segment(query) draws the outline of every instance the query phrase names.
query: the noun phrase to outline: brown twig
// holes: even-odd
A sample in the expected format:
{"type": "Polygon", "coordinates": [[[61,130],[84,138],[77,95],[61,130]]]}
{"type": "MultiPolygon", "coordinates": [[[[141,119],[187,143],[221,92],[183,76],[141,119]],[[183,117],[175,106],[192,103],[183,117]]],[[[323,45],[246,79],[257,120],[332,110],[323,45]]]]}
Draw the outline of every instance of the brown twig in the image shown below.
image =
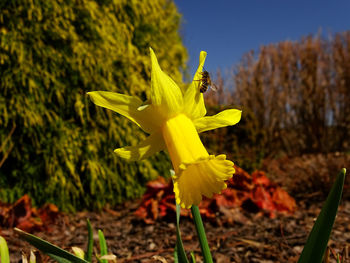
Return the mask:
{"type": "Polygon", "coordinates": [[[10,139],[16,128],[16,124],[14,123],[13,122],[13,126],[10,132],[6,138],[2,143],[0,148],[0,152],[2,152],[2,150],[5,146],[8,140],[10,139]]]}
{"type": "MultiPolygon", "coordinates": [[[[2,152],[5,146],[11,137],[14,132],[16,128],[16,124],[14,122],[11,130],[9,134],[8,134],[6,138],[2,143],[0,148],[0,152],[2,152]]],[[[8,150],[4,153],[3,157],[0,162],[0,166],[1,168],[3,164],[8,157],[14,146],[15,145],[11,144],[8,150]]]]}
{"type": "Polygon", "coordinates": [[[7,158],[8,158],[9,154],[12,150],[14,146],[15,145],[11,144],[10,148],[7,150],[2,159],[0,162],[0,169],[7,158]]]}

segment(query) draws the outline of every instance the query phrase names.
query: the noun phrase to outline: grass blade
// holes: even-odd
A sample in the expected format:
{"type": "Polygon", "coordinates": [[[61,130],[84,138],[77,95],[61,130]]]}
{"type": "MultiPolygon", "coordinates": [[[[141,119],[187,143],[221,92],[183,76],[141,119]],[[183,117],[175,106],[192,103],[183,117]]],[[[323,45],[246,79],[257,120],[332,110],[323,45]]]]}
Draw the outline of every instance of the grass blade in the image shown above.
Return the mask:
{"type": "MultiPolygon", "coordinates": [[[[107,246],[105,238],[103,232],[100,230],[98,230],[99,241],[100,245],[100,253],[101,257],[107,255],[107,246]]],[[[104,259],[101,259],[101,262],[104,263],[108,263],[108,260],[104,259]]]]}
{"type": "Polygon", "coordinates": [[[89,262],[92,262],[93,245],[93,233],[92,226],[89,219],[87,219],[88,234],[88,238],[87,251],[85,255],[85,260],[89,262]]]}
{"type": "Polygon", "coordinates": [[[191,254],[191,263],[196,263],[195,256],[194,252],[191,252],[190,256],[191,254]]]}
{"type": "Polygon", "coordinates": [[[77,263],[88,263],[88,262],[54,245],[33,235],[23,231],[17,228],[14,228],[15,232],[19,234],[20,238],[26,241],[35,247],[42,252],[48,255],[55,260],[60,263],[66,263],[70,262],[77,263]]]}
{"type": "Polygon", "coordinates": [[[180,227],[179,228],[180,216],[180,211],[181,207],[177,204],[176,205],[176,234],[177,238],[176,243],[174,255],[174,259],[176,263],[189,263],[189,262],[186,255],[181,238],[180,227]]]}
{"type": "Polygon", "coordinates": [[[327,245],[337,212],[338,206],[341,198],[345,177],[346,170],[344,167],[338,175],[334,184],[333,185],[325,203],[310,233],[308,239],[299,259],[297,263],[304,263],[313,262],[317,263],[322,261],[322,258],[326,249],[327,245]]]}

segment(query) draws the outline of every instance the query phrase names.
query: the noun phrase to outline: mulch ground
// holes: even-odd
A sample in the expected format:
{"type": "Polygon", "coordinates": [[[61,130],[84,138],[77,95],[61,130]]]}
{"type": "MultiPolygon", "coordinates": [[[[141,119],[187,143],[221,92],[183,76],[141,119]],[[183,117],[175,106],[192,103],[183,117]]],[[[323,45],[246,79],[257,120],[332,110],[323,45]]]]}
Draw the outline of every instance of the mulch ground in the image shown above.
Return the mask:
{"type": "MultiPolygon", "coordinates": [[[[226,217],[221,214],[212,223],[204,222],[213,257],[215,262],[296,262],[316,217],[320,210],[321,204],[308,205],[304,202],[300,202],[298,211],[289,216],[279,215],[272,219],[260,213],[256,214],[245,212],[239,208],[229,211],[233,219],[232,223],[227,223],[226,217]]],[[[110,252],[116,255],[119,262],[160,262],[157,255],[169,262],[173,262],[172,258],[176,239],[175,232],[175,222],[163,220],[151,225],[148,225],[133,215],[137,206],[133,203],[126,203],[125,205],[98,213],[85,212],[79,213],[74,216],[61,216],[56,223],[50,226],[50,230],[44,233],[40,232],[34,233],[40,237],[68,250],[74,245],[85,249],[87,236],[86,219],[89,218],[97,234],[97,229],[102,229],[105,235],[110,252]]],[[[350,246],[350,201],[344,201],[340,207],[329,244],[334,253],[339,253],[350,246]]],[[[194,227],[190,218],[183,218],[180,222],[183,240],[186,251],[194,251],[197,257],[197,262],[201,262],[200,251],[194,227]]],[[[21,251],[29,252],[28,244],[18,239],[11,229],[1,231],[1,235],[8,241],[11,257],[11,262],[20,262],[21,256],[21,251]]],[[[94,236],[98,248],[97,235],[94,236]]]]}
{"type": "MultiPolygon", "coordinates": [[[[302,250],[311,229],[325,199],[324,194],[317,192],[304,191],[305,185],[317,181],[306,179],[313,167],[317,170],[326,173],[327,168],[335,170],[334,166],[328,167],[330,163],[325,161],[325,157],[319,156],[308,167],[302,159],[290,160],[283,165],[279,163],[265,169],[271,174],[283,174],[286,183],[290,180],[300,182],[299,186],[295,184],[289,190],[298,194],[297,199],[298,210],[292,215],[279,214],[272,219],[262,212],[256,213],[247,212],[241,208],[227,209],[221,209],[214,220],[204,222],[214,262],[296,262],[302,250]],[[299,169],[297,174],[294,169],[299,169]],[[288,175],[294,176],[287,179],[288,175]],[[318,159],[319,164],[315,163],[318,159]]],[[[88,212],[81,212],[74,215],[62,215],[44,232],[37,232],[33,234],[70,251],[72,246],[76,246],[86,249],[87,237],[86,219],[89,218],[95,230],[94,240],[97,248],[98,246],[97,228],[103,230],[108,244],[109,252],[117,255],[117,262],[173,262],[173,252],[176,240],[175,231],[175,217],[159,220],[154,224],[146,224],[143,220],[136,217],[134,213],[138,206],[138,202],[128,202],[122,205],[98,213],[88,212]]],[[[329,243],[331,258],[330,262],[337,262],[332,254],[345,253],[345,262],[350,262],[350,198],[343,198],[338,213],[329,243]]],[[[190,218],[182,218],[180,223],[184,245],[187,252],[194,251],[198,262],[202,262],[200,249],[193,223],[190,218]]],[[[17,238],[12,229],[0,229],[0,234],[7,240],[11,255],[11,262],[21,262],[21,251],[28,253],[30,246],[17,238]]],[[[343,167],[348,167],[349,155],[346,155],[346,162],[339,157],[337,163],[343,167]]],[[[347,197],[349,188],[344,188],[344,193],[347,197]]],[[[314,185],[308,185],[310,190],[314,185]]],[[[44,262],[49,261],[44,257],[44,262]]],[[[306,158],[308,163],[310,158],[306,158]]]]}

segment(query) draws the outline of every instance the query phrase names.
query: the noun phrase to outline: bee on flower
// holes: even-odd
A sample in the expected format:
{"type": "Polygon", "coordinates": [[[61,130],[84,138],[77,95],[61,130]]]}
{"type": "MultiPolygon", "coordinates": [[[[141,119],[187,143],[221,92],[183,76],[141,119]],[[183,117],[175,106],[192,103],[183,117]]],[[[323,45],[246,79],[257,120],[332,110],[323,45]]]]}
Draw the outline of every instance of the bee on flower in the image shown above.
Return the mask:
{"type": "Polygon", "coordinates": [[[200,82],[196,81],[202,77],[204,63],[207,54],[203,50],[200,54],[199,65],[192,82],[184,93],[170,77],[161,70],[154,51],[150,47],[151,61],[152,66],[150,98],[144,103],[137,97],[105,91],[94,91],[87,93],[96,105],[112,110],[128,118],[150,135],[137,146],[129,146],[116,149],[114,153],[130,161],[142,160],[162,150],[167,150],[170,156],[175,173],[173,179],[176,202],[184,208],[189,208],[200,203],[203,195],[210,198],[215,193],[219,193],[226,188],[225,181],[232,177],[235,171],[232,162],[226,159],[225,155],[210,155],[202,143],[198,134],[205,131],[236,124],[240,121],[242,111],[235,109],[225,110],[213,116],[207,116],[203,96],[199,88],[200,82]]]}
{"type": "Polygon", "coordinates": [[[196,81],[200,81],[199,91],[202,93],[205,93],[208,89],[210,86],[213,91],[217,91],[218,90],[217,86],[213,83],[211,79],[210,74],[208,71],[204,70],[204,71],[199,74],[201,74],[201,78],[198,80],[196,81]]]}

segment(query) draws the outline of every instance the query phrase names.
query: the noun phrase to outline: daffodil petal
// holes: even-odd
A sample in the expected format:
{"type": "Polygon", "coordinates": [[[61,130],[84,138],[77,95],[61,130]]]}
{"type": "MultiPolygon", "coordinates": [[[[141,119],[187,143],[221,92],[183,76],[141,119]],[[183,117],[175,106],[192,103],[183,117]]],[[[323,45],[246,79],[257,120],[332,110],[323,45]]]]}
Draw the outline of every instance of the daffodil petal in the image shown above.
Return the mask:
{"type": "Polygon", "coordinates": [[[184,105],[185,103],[184,111],[189,118],[194,119],[196,119],[205,116],[206,112],[203,95],[204,94],[199,91],[200,87],[200,80],[202,76],[201,73],[203,72],[203,68],[205,61],[207,53],[205,51],[201,51],[200,54],[199,61],[199,65],[195,74],[192,82],[188,88],[186,90],[184,96],[184,105]]]}
{"type": "Polygon", "coordinates": [[[183,96],[181,90],[173,80],[166,74],[162,71],[158,63],[156,56],[151,48],[150,49],[151,61],[152,65],[151,80],[151,97],[152,105],[158,108],[160,114],[166,119],[175,115],[181,111],[183,106],[183,96]]]}
{"type": "Polygon", "coordinates": [[[115,149],[114,152],[119,156],[130,161],[136,161],[144,159],[166,148],[164,141],[160,132],[155,132],[149,136],[137,146],[129,146],[121,148],[115,149]]]}
{"type": "Polygon", "coordinates": [[[104,91],[94,91],[87,93],[95,104],[102,107],[112,110],[128,118],[148,133],[150,133],[158,128],[161,124],[157,116],[158,112],[152,107],[141,107],[142,102],[139,98],[117,93],[104,91]]]}
{"type": "Polygon", "coordinates": [[[235,171],[232,161],[227,160],[225,155],[214,156],[212,155],[207,158],[204,158],[190,164],[182,164],[178,173],[173,176],[175,198],[177,203],[181,205],[181,207],[189,209],[193,205],[199,205],[202,199],[202,195],[211,198],[214,193],[219,193],[227,187],[225,181],[232,177],[235,171]]]}
{"type": "Polygon", "coordinates": [[[193,120],[193,122],[195,126],[198,133],[219,128],[237,124],[240,121],[242,112],[241,110],[233,109],[229,109],[221,112],[213,116],[207,116],[193,120]]]}

